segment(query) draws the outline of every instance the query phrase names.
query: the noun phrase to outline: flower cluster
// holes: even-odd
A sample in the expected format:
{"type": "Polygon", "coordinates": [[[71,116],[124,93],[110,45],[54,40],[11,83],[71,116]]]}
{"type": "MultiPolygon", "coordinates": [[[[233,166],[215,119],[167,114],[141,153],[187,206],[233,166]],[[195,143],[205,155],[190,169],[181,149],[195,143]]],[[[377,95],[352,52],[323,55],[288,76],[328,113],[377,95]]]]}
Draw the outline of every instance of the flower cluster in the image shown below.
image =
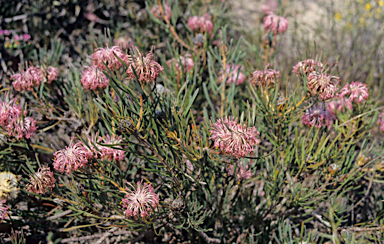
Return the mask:
{"type": "Polygon", "coordinates": [[[108,79],[102,71],[96,66],[93,66],[89,67],[84,67],[84,70],[82,75],[81,82],[84,88],[88,90],[95,90],[105,88],[109,85],[109,81],[108,79]]]}
{"type": "Polygon", "coordinates": [[[123,138],[120,136],[111,135],[113,136],[106,135],[106,138],[101,137],[97,138],[94,134],[93,136],[87,138],[89,142],[87,146],[81,141],[74,143],[72,138],[69,146],[61,150],[54,153],[54,168],[60,172],[70,174],[71,171],[75,171],[81,168],[85,167],[89,159],[93,158],[98,159],[105,159],[110,161],[114,160],[118,161],[122,161],[125,157],[125,153],[122,149],[122,145],[115,145],[122,142],[123,138]]]}
{"type": "Polygon", "coordinates": [[[12,199],[16,198],[19,190],[19,188],[17,188],[17,180],[15,175],[10,172],[1,172],[0,175],[0,200],[11,199],[12,199]]]}
{"type": "MultiPolygon", "coordinates": [[[[236,169],[237,167],[235,176],[237,180],[251,179],[249,178],[251,178],[253,174],[251,170],[248,170],[248,165],[246,166],[244,166],[240,163],[238,163],[236,169]]],[[[228,175],[234,175],[234,173],[235,165],[230,165],[228,169],[228,175]]]]}
{"type": "Polygon", "coordinates": [[[324,66],[320,61],[316,61],[312,59],[306,59],[308,60],[301,61],[294,66],[293,68],[293,72],[298,76],[304,75],[308,75],[313,72],[316,71],[320,71],[322,70],[324,66]]]}
{"type": "Polygon", "coordinates": [[[232,64],[227,64],[225,70],[225,72],[221,71],[220,70],[219,77],[219,82],[221,83],[226,80],[226,81],[228,84],[232,83],[236,83],[236,85],[238,85],[242,83],[246,80],[246,76],[240,71],[243,69],[243,66],[232,64]]]}
{"type": "Polygon", "coordinates": [[[55,185],[56,180],[54,177],[53,172],[51,172],[50,168],[46,167],[42,167],[38,169],[38,170],[35,174],[30,177],[30,183],[26,185],[26,190],[33,193],[40,194],[44,194],[47,192],[47,188],[51,190],[55,185]]]}
{"type": "MultiPolygon", "coordinates": [[[[36,122],[33,118],[29,117],[22,117],[22,110],[20,106],[16,104],[16,99],[9,99],[9,95],[7,92],[5,95],[4,102],[0,97],[0,125],[6,129],[8,135],[15,137],[18,139],[25,138],[29,139],[34,133],[37,129],[36,122]]],[[[24,115],[26,115],[28,111],[24,111],[24,115]]]]}
{"type": "Polygon", "coordinates": [[[341,98],[337,99],[328,103],[327,106],[327,110],[332,113],[335,114],[337,113],[335,112],[344,112],[348,111],[345,109],[348,109],[349,111],[353,111],[352,102],[350,99],[344,98],[341,98]]]}
{"type": "Polygon", "coordinates": [[[107,135],[104,138],[100,136],[97,141],[96,139],[96,135],[92,135],[92,136],[88,138],[89,142],[90,151],[92,152],[94,158],[103,159],[105,159],[111,161],[115,160],[117,161],[121,161],[125,158],[125,153],[122,149],[122,145],[115,145],[120,143],[124,140],[121,136],[111,135],[113,136],[107,135]]]}
{"type": "Polygon", "coordinates": [[[59,75],[59,71],[58,68],[57,68],[50,66],[45,70],[44,69],[45,73],[44,71],[46,77],[47,83],[49,84],[54,80],[56,80],[59,75]]]}
{"type": "Polygon", "coordinates": [[[74,143],[73,137],[71,141],[67,148],[61,150],[54,153],[54,159],[53,163],[55,170],[56,170],[62,173],[66,172],[68,175],[71,171],[75,171],[86,166],[88,159],[92,157],[92,153],[88,149],[81,141],[74,143]]]}
{"type": "Polygon", "coordinates": [[[321,73],[317,72],[314,71],[308,75],[308,80],[307,87],[308,85],[308,90],[312,96],[314,96],[318,95],[321,100],[324,100],[329,99],[334,97],[335,93],[338,90],[337,85],[340,79],[339,77],[329,75],[325,73],[321,73]]]}
{"type": "Polygon", "coordinates": [[[369,95],[367,85],[359,82],[352,82],[351,84],[347,84],[339,91],[338,95],[340,98],[344,98],[348,99],[357,103],[361,103],[363,100],[368,99],[369,95]]]}
{"type": "Polygon", "coordinates": [[[183,70],[184,73],[194,68],[194,62],[190,55],[186,54],[188,55],[182,56],[181,56],[177,59],[173,58],[167,61],[167,65],[172,68],[172,64],[180,73],[183,70]]]}
{"type": "Polygon", "coordinates": [[[318,128],[325,126],[330,127],[333,122],[335,118],[334,114],[326,109],[326,108],[323,103],[319,103],[307,109],[307,111],[303,114],[302,119],[302,123],[311,127],[314,126],[318,128]]]}
{"type": "Polygon", "coordinates": [[[213,25],[211,19],[213,18],[207,13],[202,16],[196,16],[190,17],[187,23],[188,26],[192,31],[197,32],[202,32],[200,33],[206,32],[210,34],[212,33],[213,29],[213,25]]]}
{"type": "Polygon", "coordinates": [[[92,64],[96,66],[101,70],[107,70],[106,66],[111,70],[119,69],[122,65],[122,64],[117,57],[119,57],[123,62],[128,63],[127,61],[128,55],[123,52],[122,51],[118,46],[111,46],[113,47],[99,48],[95,49],[95,52],[91,55],[92,63],[92,64]]]}
{"type": "Polygon", "coordinates": [[[213,124],[210,131],[212,136],[209,138],[214,140],[214,147],[218,148],[222,151],[233,156],[239,158],[244,157],[250,152],[254,151],[254,146],[259,144],[260,140],[256,137],[260,134],[255,127],[251,127],[247,128],[246,125],[242,125],[237,123],[237,118],[235,119],[232,117],[227,117],[224,119],[218,119],[216,123],[213,124]]]}
{"type": "MultiPolygon", "coordinates": [[[[164,17],[168,20],[170,20],[172,16],[172,12],[171,8],[168,3],[165,3],[164,6],[163,10],[164,12],[164,17]]],[[[151,10],[151,14],[158,19],[162,19],[162,18],[160,10],[159,5],[158,6],[157,4],[153,6],[151,10]]]]}
{"type": "Polygon", "coordinates": [[[154,191],[152,185],[145,183],[141,182],[137,182],[137,188],[136,188],[130,184],[134,189],[133,191],[126,187],[126,195],[124,199],[122,199],[122,204],[125,209],[125,213],[127,217],[139,216],[143,218],[147,217],[159,204],[159,197],[154,191]]]}
{"type": "Polygon", "coordinates": [[[32,66],[27,69],[27,70],[22,72],[22,73],[15,74],[11,76],[11,80],[13,80],[12,84],[15,89],[20,92],[25,90],[30,91],[32,91],[34,87],[35,87],[39,86],[42,81],[44,76],[42,72],[39,68],[32,66]]]}
{"type": "Polygon", "coordinates": [[[274,33],[275,35],[278,33],[280,34],[285,33],[288,27],[288,21],[286,18],[279,16],[278,16],[273,13],[271,13],[265,17],[264,18],[264,30],[270,31],[274,33]]]}
{"type": "Polygon", "coordinates": [[[152,82],[156,79],[160,72],[163,72],[163,67],[158,63],[153,60],[153,55],[150,51],[146,56],[143,56],[141,52],[139,51],[137,47],[134,46],[132,55],[130,56],[128,60],[130,65],[126,72],[128,77],[128,79],[135,79],[137,74],[137,76],[139,81],[142,82],[152,82]],[[136,76],[134,72],[134,70],[136,72],[136,76]]]}
{"type": "Polygon", "coordinates": [[[6,201],[6,199],[2,200],[0,200],[0,219],[4,219],[7,218],[8,209],[11,207],[7,205],[5,205],[6,201]]]}
{"type": "Polygon", "coordinates": [[[265,87],[268,86],[272,86],[277,82],[278,82],[280,77],[280,73],[277,71],[272,69],[268,69],[269,64],[268,63],[263,71],[258,70],[258,71],[253,72],[251,82],[252,85],[257,86],[265,87]]]}

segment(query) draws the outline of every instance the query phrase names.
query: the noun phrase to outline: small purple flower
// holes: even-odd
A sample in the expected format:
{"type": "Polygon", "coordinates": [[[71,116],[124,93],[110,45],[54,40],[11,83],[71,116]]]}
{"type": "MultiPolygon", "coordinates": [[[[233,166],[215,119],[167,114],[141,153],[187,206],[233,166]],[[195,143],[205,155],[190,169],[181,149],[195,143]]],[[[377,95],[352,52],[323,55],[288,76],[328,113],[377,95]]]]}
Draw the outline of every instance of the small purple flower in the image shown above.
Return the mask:
{"type": "Polygon", "coordinates": [[[32,66],[31,65],[24,73],[24,71],[20,74],[15,74],[11,76],[11,80],[14,80],[12,84],[15,89],[20,92],[25,90],[30,91],[32,91],[34,87],[35,87],[39,86],[43,79],[43,74],[39,68],[32,66]]]}
{"type": "Polygon", "coordinates": [[[119,46],[112,46],[114,47],[99,48],[95,49],[95,51],[91,56],[91,60],[92,58],[93,65],[95,65],[101,70],[107,70],[106,66],[105,65],[112,71],[116,69],[119,69],[122,65],[122,64],[117,57],[118,57],[123,61],[128,64],[128,55],[123,52],[122,51],[119,46]]]}
{"type": "Polygon", "coordinates": [[[5,219],[7,218],[8,210],[11,207],[7,205],[5,205],[6,201],[6,199],[2,200],[0,200],[0,219],[5,219]]]}
{"type": "Polygon", "coordinates": [[[347,84],[340,90],[338,94],[340,98],[347,97],[351,100],[357,103],[359,103],[366,99],[368,99],[369,95],[368,89],[366,85],[360,82],[352,82],[351,84],[347,84]]]}
{"type": "Polygon", "coordinates": [[[279,82],[280,74],[280,72],[272,69],[268,69],[269,64],[267,64],[264,69],[265,70],[258,70],[252,73],[251,85],[264,87],[268,86],[272,86],[276,83],[279,82]]]}
{"type": "Polygon", "coordinates": [[[322,70],[324,66],[321,62],[313,60],[314,59],[306,59],[308,60],[301,61],[294,66],[293,68],[293,72],[296,73],[297,76],[303,75],[307,75],[317,70],[317,71],[321,71],[322,70]]]}
{"type": "Polygon", "coordinates": [[[109,80],[108,79],[102,71],[96,66],[93,66],[89,67],[84,67],[84,70],[82,75],[81,82],[84,88],[88,90],[94,90],[106,88],[109,84],[109,80]]]}
{"type": "Polygon", "coordinates": [[[8,36],[10,33],[8,30],[4,30],[4,35],[8,36]]]}
{"type": "Polygon", "coordinates": [[[219,81],[221,84],[224,80],[225,77],[227,84],[234,83],[236,83],[236,85],[242,84],[246,79],[246,77],[241,71],[243,68],[243,66],[239,65],[231,64],[227,64],[225,70],[225,75],[223,74],[224,72],[222,71],[220,71],[219,81]]]}
{"type": "Polygon", "coordinates": [[[32,38],[31,37],[29,34],[24,34],[23,37],[25,41],[27,41],[32,38]]]}
{"type": "Polygon", "coordinates": [[[279,16],[275,15],[274,13],[270,13],[269,15],[264,18],[264,30],[272,31],[275,34],[279,33],[280,34],[286,32],[288,25],[288,21],[286,18],[279,16]]]}
{"type": "Polygon", "coordinates": [[[201,17],[197,16],[190,17],[187,23],[187,24],[192,31],[197,32],[202,32],[200,33],[206,32],[210,34],[212,33],[213,29],[213,25],[211,19],[213,18],[207,13],[202,16],[201,17]]]}
{"type": "Polygon", "coordinates": [[[28,139],[34,134],[37,129],[36,125],[36,121],[32,118],[30,117],[26,117],[24,118],[21,116],[13,118],[12,118],[6,128],[7,130],[8,135],[12,136],[18,139],[20,139],[24,138],[28,139]]]}

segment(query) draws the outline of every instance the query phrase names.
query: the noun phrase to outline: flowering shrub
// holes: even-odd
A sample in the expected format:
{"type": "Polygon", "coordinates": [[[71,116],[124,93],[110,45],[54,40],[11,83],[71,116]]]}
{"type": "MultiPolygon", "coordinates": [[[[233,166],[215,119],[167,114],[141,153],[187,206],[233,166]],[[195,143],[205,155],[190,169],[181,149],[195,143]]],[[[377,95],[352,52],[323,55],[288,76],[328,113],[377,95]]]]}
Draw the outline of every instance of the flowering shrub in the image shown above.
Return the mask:
{"type": "MultiPolygon", "coordinates": [[[[306,57],[294,59],[289,66],[279,45],[289,45],[286,36],[293,25],[286,17],[292,14],[274,1],[268,1],[260,11],[260,25],[253,43],[242,40],[226,16],[230,9],[225,1],[211,1],[209,7],[201,2],[171,1],[149,1],[144,4],[103,1],[60,1],[49,4],[43,2],[35,4],[49,20],[45,29],[33,33],[34,52],[5,63],[0,112],[0,149],[2,157],[0,164],[0,220],[3,227],[25,231],[25,235],[49,243],[63,242],[118,243],[122,242],[163,243],[319,243],[323,242],[352,243],[357,239],[381,243],[382,239],[377,233],[383,230],[382,213],[384,209],[382,193],[383,147],[380,143],[384,128],[383,107],[379,107],[378,88],[362,79],[347,79],[335,60],[317,54],[319,50],[300,50],[306,57]],[[61,39],[42,48],[47,31],[49,37],[61,39]],[[58,16],[46,16],[45,11],[51,11],[58,16]],[[68,16],[68,9],[74,9],[74,16],[68,16]]],[[[14,8],[10,3],[5,3],[14,13],[20,8],[27,13],[39,12],[27,3],[14,8]]],[[[16,24],[8,24],[0,34],[6,36],[21,32],[16,24]]],[[[40,16],[34,16],[34,21],[19,22],[37,31],[40,16]]],[[[0,234],[2,239],[12,241],[18,238],[17,234],[0,234]]],[[[6,13],[7,23],[15,19],[6,13]]]]}

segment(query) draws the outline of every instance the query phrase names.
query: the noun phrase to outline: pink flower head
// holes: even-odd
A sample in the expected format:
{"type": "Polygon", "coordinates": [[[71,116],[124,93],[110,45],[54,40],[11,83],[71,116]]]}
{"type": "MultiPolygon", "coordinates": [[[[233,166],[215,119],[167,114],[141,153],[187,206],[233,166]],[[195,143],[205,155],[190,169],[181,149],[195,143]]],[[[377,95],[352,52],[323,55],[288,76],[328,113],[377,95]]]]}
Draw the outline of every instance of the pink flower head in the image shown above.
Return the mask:
{"type": "Polygon", "coordinates": [[[7,205],[5,205],[6,201],[6,199],[2,200],[0,200],[0,219],[4,219],[7,218],[8,210],[11,207],[7,205]]]}
{"type": "Polygon", "coordinates": [[[4,34],[4,30],[0,29],[0,35],[3,35],[4,34]]]}
{"type": "Polygon", "coordinates": [[[4,30],[4,35],[8,36],[10,33],[8,30],[4,30]]]}
{"type": "Polygon", "coordinates": [[[20,92],[24,90],[31,91],[34,89],[32,88],[39,86],[41,82],[43,79],[43,74],[39,68],[31,66],[26,71],[21,74],[15,74],[11,76],[11,80],[14,80],[13,85],[13,86],[16,90],[20,92]]]}
{"type": "Polygon", "coordinates": [[[265,17],[264,18],[264,30],[272,31],[275,34],[279,33],[280,34],[286,32],[288,25],[288,21],[286,18],[279,16],[276,15],[272,13],[265,17]]]}
{"type": "Polygon", "coordinates": [[[81,82],[84,88],[88,90],[95,90],[105,88],[109,85],[109,81],[108,79],[102,71],[96,66],[93,66],[89,67],[84,67],[84,70],[82,75],[81,82]]]}
{"type": "Polygon", "coordinates": [[[297,76],[306,75],[307,75],[317,70],[317,71],[321,71],[322,70],[324,66],[321,62],[313,60],[314,59],[306,59],[308,60],[301,61],[294,66],[293,68],[293,72],[296,73],[297,76]]]}
{"type": "Polygon", "coordinates": [[[276,11],[278,6],[277,2],[273,0],[267,0],[265,4],[263,5],[262,6],[262,10],[265,14],[269,15],[276,11]]]}
{"type": "Polygon", "coordinates": [[[59,151],[58,151],[53,154],[55,158],[53,163],[55,170],[56,170],[62,173],[66,172],[68,175],[71,171],[75,171],[86,166],[88,159],[92,157],[92,151],[91,153],[85,145],[80,141],[74,144],[73,137],[68,147],[59,151]]]}
{"type": "Polygon", "coordinates": [[[0,97],[0,124],[2,127],[6,127],[11,119],[11,118],[15,118],[21,116],[22,112],[22,108],[18,105],[17,106],[16,98],[12,99],[9,98],[9,96],[8,92],[6,92],[4,98],[4,102],[0,97]]]}
{"type": "Polygon", "coordinates": [[[114,44],[122,49],[127,49],[131,47],[132,47],[133,43],[133,40],[132,39],[125,36],[121,36],[123,37],[120,37],[116,39],[114,39],[114,44]]]}
{"type": "MultiPolygon", "coordinates": [[[[159,196],[155,193],[153,188],[151,184],[144,183],[144,185],[142,180],[141,182],[137,182],[137,188],[132,191],[128,188],[126,188],[126,194],[124,199],[122,199],[122,204],[125,209],[125,213],[127,217],[136,217],[140,216],[142,218],[148,217],[150,213],[159,205],[159,196]]],[[[132,184],[128,184],[134,188],[135,188],[132,184]]]]}
{"type": "Polygon", "coordinates": [[[212,17],[207,13],[202,16],[201,17],[197,16],[190,17],[187,23],[187,24],[192,31],[197,32],[206,32],[210,34],[211,34],[213,30],[213,25],[211,21],[212,17]]]}
{"type": "Polygon", "coordinates": [[[50,66],[45,70],[41,70],[46,73],[47,81],[48,85],[49,84],[59,76],[59,72],[58,68],[50,66]]]}
{"type": "Polygon", "coordinates": [[[147,82],[152,82],[156,79],[160,72],[163,72],[163,67],[158,63],[153,60],[153,55],[150,51],[145,57],[141,53],[136,46],[134,46],[133,49],[134,51],[130,58],[130,64],[131,64],[127,70],[127,74],[129,79],[135,79],[136,77],[133,70],[134,69],[140,82],[144,81],[147,82]]]}
{"type": "Polygon", "coordinates": [[[344,112],[348,111],[346,109],[353,111],[352,102],[350,99],[344,98],[339,98],[341,99],[334,100],[327,104],[327,110],[332,113],[335,114],[336,114],[336,111],[340,112],[344,112]]]}
{"type": "Polygon", "coordinates": [[[222,71],[220,71],[219,82],[222,83],[226,78],[226,82],[229,84],[232,83],[236,83],[236,85],[238,85],[242,83],[246,80],[246,76],[240,71],[243,69],[243,66],[232,64],[227,64],[225,70],[225,76],[222,71]]]}
{"type": "MultiPolygon", "coordinates": [[[[164,10],[164,15],[167,20],[170,20],[172,16],[172,11],[168,3],[165,3],[164,5],[163,12],[164,10]]],[[[160,11],[159,4],[158,6],[157,4],[153,6],[151,10],[151,14],[158,19],[162,19],[161,13],[160,11]]]]}
{"type": "Polygon", "coordinates": [[[25,41],[27,41],[32,38],[31,37],[29,34],[24,34],[23,37],[25,41]]]}
{"type": "Polygon", "coordinates": [[[227,117],[224,119],[218,119],[217,122],[212,125],[211,131],[211,136],[209,139],[214,139],[214,147],[220,148],[220,150],[237,158],[245,157],[250,152],[254,151],[254,146],[259,144],[260,140],[256,137],[260,134],[255,127],[251,127],[247,128],[246,125],[242,125],[237,123],[237,118],[235,119],[232,117],[227,117]]]}
{"type": "Polygon", "coordinates": [[[330,127],[333,122],[335,118],[334,114],[330,112],[325,108],[324,104],[320,103],[321,104],[314,105],[311,107],[303,114],[302,119],[303,124],[307,125],[311,127],[314,126],[318,128],[325,126],[330,127]]]}
{"type": "Polygon", "coordinates": [[[15,137],[18,139],[24,138],[29,139],[34,133],[37,129],[36,125],[36,121],[32,118],[31,117],[27,117],[23,118],[22,116],[18,116],[18,117],[11,118],[8,125],[7,124],[6,128],[8,135],[15,137]]]}
{"type": "Polygon", "coordinates": [[[357,103],[359,103],[363,101],[364,99],[368,99],[369,95],[367,85],[359,82],[352,82],[351,84],[347,84],[340,90],[338,95],[342,98],[348,96],[349,99],[357,103]]]}
{"type": "MultiPolygon", "coordinates": [[[[237,175],[235,175],[238,180],[250,179],[251,178],[253,174],[251,170],[248,170],[248,165],[244,167],[241,163],[238,163],[237,165],[236,174],[237,175]]],[[[233,175],[234,173],[234,167],[236,165],[230,165],[228,171],[228,175],[233,175]]]]}
{"type": "Polygon", "coordinates": [[[114,47],[99,48],[95,49],[95,52],[91,55],[92,63],[92,64],[97,66],[100,70],[107,70],[106,66],[112,71],[116,69],[119,69],[122,65],[122,64],[117,57],[118,57],[127,64],[128,55],[122,52],[122,50],[117,46],[112,46],[114,47]]]}
{"type": "Polygon", "coordinates": [[[51,190],[55,185],[56,180],[54,177],[53,172],[51,172],[50,168],[46,167],[41,167],[35,174],[30,177],[30,183],[26,186],[26,190],[30,192],[43,195],[47,192],[47,188],[51,190]]]}
{"type": "Polygon", "coordinates": [[[380,129],[383,133],[384,131],[384,112],[382,112],[379,116],[379,120],[378,120],[380,125],[380,129]]]}
{"type": "Polygon", "coordinates": [[[263,87],[270,86],[274,86],[275,83],[279,81],[280,75],[281,74],[277,71],[272,69],[268,69],[269,64],[267,64],[264,69],[264,71],[260,71],[260,70],[253,72],[251,83],[252,84],[255,86],[259,86],[263,87]]]}
{"type": "Polygon", "coordinates": [[[100,145],[99,144],[99,148],[102,154],[102,158],[106,159],[110,161],[116,160],[117,161],[121,161],[124,159],[125,155],[125,151],[123,150],[117,149],[119,148],[123,149],[121,145],[115,145],[120,143],[124,140],[121,136],[111,135],[113,136],[107,135],[106,134],[105,138],[99,137],[99,143],[104,145],[104,146],[100,145]],[[114,147],[112,147],[106,146],[105,145],[110,145],[114,147]]]}
{"type": "Polygon", "coordinates": [[[168,66],[171,67],[172,67],[172,63],[173,64],[175,68],[181,72],[184,71],[184,73],[194,68],[194,62],[192,58],[191,59],[191,55],[188,54],[184,56],[181,56],[177,59],[174,58],[167,61],[168,66]]]}
{"type": "Polygon", "coordinates": [[[338,81],[339,83],[340,78],[335,76],[331,76],[325,73],[313,72],[309,74],[307,86],[308,86],[308,90],[312,96],[319,95],[320,100],[325,100],[331,98],[333,98],[338,88],[337,87],[338,81]]]}

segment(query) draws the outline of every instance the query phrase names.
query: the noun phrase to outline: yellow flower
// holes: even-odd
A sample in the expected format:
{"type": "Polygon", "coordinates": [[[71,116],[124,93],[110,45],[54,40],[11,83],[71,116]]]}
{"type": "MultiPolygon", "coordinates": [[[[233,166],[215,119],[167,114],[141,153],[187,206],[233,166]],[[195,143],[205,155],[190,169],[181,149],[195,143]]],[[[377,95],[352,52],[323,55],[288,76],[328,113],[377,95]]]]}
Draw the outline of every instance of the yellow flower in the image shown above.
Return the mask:
{"type": "Polygon", "coordinates": [[[369,11],[370,11],[370,10],[372,7],[370,3],[367,3],[365,6],[366,10],[369,11]]]}
{"type": "Polygon", "coordinates": [[[365,19],[361,17],[359,20],[360,23],[364,23],[365,19]]]}
{"type": "Polygon", "coordinates": [[[377,13],[381,13],[381,9],[379,8],[377,8],[376,11],[377,13]]]}
{"type": "Polygon", "coordinates": [[[335,18],[338,20],[341,20],[341,16],[342,17],[340,12],[338,12],[335,14],[335,18]]]}
{"type": "Polygon", "coordinates": [[[15,198],[17,197],[17,194],[19,190],[17,187],[17,180],[15,175],[10,172],[1,172],[0,175],[0,200],[15,198]]]}
{"type": "Polygon", "coordinates": [[[378,1],[379,6],[383,6],[384,5],[384,1],[380,1],[382,0],[378,1]]]}

